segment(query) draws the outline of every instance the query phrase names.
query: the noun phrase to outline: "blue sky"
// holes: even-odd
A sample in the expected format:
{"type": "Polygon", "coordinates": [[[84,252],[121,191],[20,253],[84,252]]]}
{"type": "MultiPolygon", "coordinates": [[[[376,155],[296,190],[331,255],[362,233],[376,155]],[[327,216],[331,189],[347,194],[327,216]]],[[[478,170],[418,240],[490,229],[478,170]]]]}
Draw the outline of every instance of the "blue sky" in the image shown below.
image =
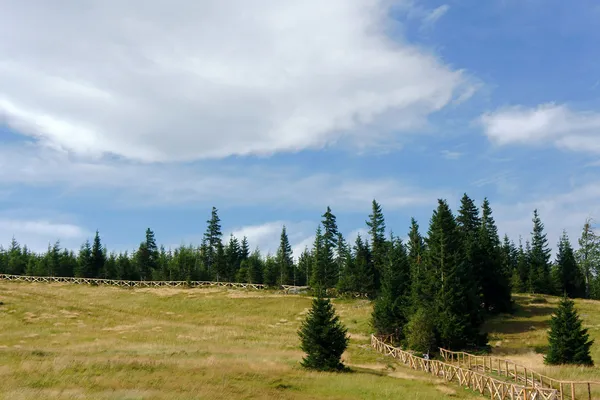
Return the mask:
{"type": "Polygon", "coordinates": [[[371,0],[289,1],[262,0],[252,4],[241,0],[165,1],[101,1],[57,4],[36,0],[28,2],[5,1],[0,11],[0,65],[0,241],[6,245],[12,236],[40,251],[59,238],[65,247],[76,248],[98,228],[109,250],[133,249],[151,226],[161,244],[199,243],[213,204],[219,209],[225,234],[247,235],[251,245],[274,252],[283,223],[287,226],[296,253],[310,242],[327,204],[335,211],[341,230],[352,239],[364,228],[373,197],[382,204],[389,229],[404,237],[411,215],[418,219],[424,233],[437,198],[447,198],[454,210],[465,191],[479,203],[489,197],[501,232],[514,238],[530,235],[532,209],[538,208],[553,246],[564,228],[575,241],[587,216],[600,218],[600,50],[600,7],[596,1],[523,0],[451,1],[371,0]]]}

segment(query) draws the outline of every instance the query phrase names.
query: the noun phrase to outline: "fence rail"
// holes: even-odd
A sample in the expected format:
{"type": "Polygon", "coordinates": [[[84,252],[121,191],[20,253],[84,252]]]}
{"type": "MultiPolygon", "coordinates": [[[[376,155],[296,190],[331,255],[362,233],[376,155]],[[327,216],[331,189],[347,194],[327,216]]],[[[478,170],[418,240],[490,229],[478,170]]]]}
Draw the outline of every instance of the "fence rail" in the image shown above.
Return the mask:
{"type": "Polygon", "coordinates": [[[564,381],[555,379],[541,374],[531,369],[508,360],[489,356],[479,356],[464,352],[456,352],[440,348],[440,353],[443,359],[448,363],[458,365],[474,371],[481,371],[485,374],[490,373],[524,385],[557,390],[559,400],[600,399],[600,382],[586,381],[564,381]]]}
{"type": "Polygon", "coordinates": [[[449,382],[455,382],[464,387],[469,388],[483,395],[489,396],[493,400],[559,400],[558,391],[554,389],[529,386],[511,382],[502,381],[470,369],[463,368],[458,365],[435,360],[427,360],[392,346],[371,334],[371,344],[373,348],[387,356],[391,356],[413,369],[423,371],[440,378],[442,378],[449,382]]]}
{"type": "MultiPolygon", "coordinates": [[[[58,283],[67,283],[85,285],[98,285],[124,287],[221,287],[227,287],[245,289],[263,290],[269,287],[263,284],[232,282],[196,281],[140,281],[118,280],[95,278],[61,277],[47,277],[39,276],[17,275],[0,274],[0,280],[10,281],[25,282],[58,283]]],[[[278,287],[286,292],[296,292],[308,289],[306,286],[281,285],[278,287]]]]}

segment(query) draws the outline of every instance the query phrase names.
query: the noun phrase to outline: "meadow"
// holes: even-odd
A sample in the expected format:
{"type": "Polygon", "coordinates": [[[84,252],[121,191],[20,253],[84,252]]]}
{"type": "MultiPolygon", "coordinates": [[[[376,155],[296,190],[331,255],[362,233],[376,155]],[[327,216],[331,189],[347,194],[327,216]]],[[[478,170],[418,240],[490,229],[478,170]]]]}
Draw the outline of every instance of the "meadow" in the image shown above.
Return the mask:
{"type": "MultiPolygon", "coordinates": [[[[369,301],[336,299],[333,304],[352,337],[343,359],[353,372],[337,374],[306,371],[298,365],[303,355],[296,333],[310,306],[311,298],[300,295],[286,295],[274,292],[234,290],[222,288],[177,289],[173,288],[131,289],[60,284],[0,283],[0,399],[336,399],[471,399],[480,398],[473,393],[425,374],[411,370],[376,352],[369,345],[371,305],[369,301]]],[[[505,357],[550,376],[566,380],[599,380],[600,368],[548,367],[542,364],[549,318],[559,299],[548,296],[515,295],[518,311],[513,315],[501,315],[486,323],[493,355],[505,357]]],[[[596,340],[592,353],[596,365],[600,365],[600,301],[577,300],[576,304],[585,325],[596,340]]]]}
{"type": "Polygon", "coordinates": [[[479,398],[472,393],[421,373],[412,371],[371,349],[369,343],[371,304],[365,300],[336,300],[335,305],[352,338],[343,359],[353,372],[338,374],[306,371],[298,365],[303,355],[296,332],[310,305],[312,299],[298,295],[285,295],[272,292],[202,288],[194,289],[159,288],[133,289],[82,286],[65,284],[0,283],[0,399],[235,399],[460,399],[479,398]]]}

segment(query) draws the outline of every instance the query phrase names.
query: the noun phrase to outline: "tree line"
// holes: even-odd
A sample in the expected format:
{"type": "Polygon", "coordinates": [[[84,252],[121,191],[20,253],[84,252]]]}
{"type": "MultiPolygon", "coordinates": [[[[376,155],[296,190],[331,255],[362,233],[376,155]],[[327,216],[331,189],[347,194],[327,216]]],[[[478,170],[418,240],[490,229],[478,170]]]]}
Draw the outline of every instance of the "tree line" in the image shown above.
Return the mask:
{"type": "Polygon", "coordinates": [[[240,239],[234,236],[223,238],[218,211],[214,206],[200,246],[186,245],[171,250],[157,245],[153,230],[147,229],[144,239],[134,252],[108,252],[97,231],[91,242],[87,240],[77,252],[61,248],[59,240],[44,253],[33,252],[13,238],[8,248],[0,247],[0,273],[23,275],[81,277],[132,280],[204,280],[245,282],[272,285],[286,284],[334,289],[341,293],[361,293],[373,298],[386,291],[388,270],[397,271],[392,284],[394,293],[404,293],[410,288],[412,298],[429,298],[439,285],[445,289],[455,280],[460,287],[465,287],[467,278],[470,293],[465,294],[473,304],[482,304],[487,311],[500,312],[510,310],[510,291],[546,294],[566,294],[570,297],[600,298],[600,239],[589,220],[585,222],[578,250],[574,250],[565,232],[559,240],[556,260],[551,261],[551,250],[538,211],[534,210],[531,237],[523,242],[520,237],[518,246],[506,236],[500,240],[489,202],[485,199],[479,209],[465,193],[455,217],[445,200],[440,200],[430,220],[427,234],[423,236],[415,219],[411,220],[406,244],[393,234],[386,236],[386,224],[381,205],[374,199],[366,224],[368,231],[367,238],[358,235],[354,243],[348,243],[338,229],[336,218],[329,206],[323,214],[311,248],[306,247],[295,261],[285,226],[282,227],[279,248],[275,254],[262,254],[259,248],[251,250],[246,237],[240,239]]]}

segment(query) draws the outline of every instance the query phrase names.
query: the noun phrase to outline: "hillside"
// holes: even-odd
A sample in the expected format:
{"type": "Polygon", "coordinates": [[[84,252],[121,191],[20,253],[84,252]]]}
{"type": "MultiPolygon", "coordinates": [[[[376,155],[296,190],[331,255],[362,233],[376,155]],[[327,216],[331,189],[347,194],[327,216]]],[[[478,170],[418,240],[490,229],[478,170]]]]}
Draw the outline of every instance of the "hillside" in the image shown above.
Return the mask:
{"type": "Polygon", "coordinates": [[[310,304],[308,297],[219,289],[127,289],[50,284],[27,284],[1,282],[0,287],[0,373],[0,398],[13,400],[26,399],[250,399],[417,399],[476,398],[466,391],[402,367],[372,350],[368,344],[370,303],[364,300],[339,300],[334,303],[352,335],[351,345],[343,358],[356,372],[346,374],[308,373],[297,366],[302,354],[298,347],[297,329],[310,304]]]}
{"type": "Polygon", "coordinates": [[[588,329],[590,336],[595,342],[591,349],[591,354],[595,364],[594,368],[575,367],[545,366],[543,362],[543,353],[546,349],[547,343],[547,333],[550,318],[559,301],[559,297],[549,296],[518,294],[513,296],[517,304],[516,314],[510,315],[503,315],[488,321],[485,328],[490,333],[489,338],[493,354],[507,358],[545,375],[566,380],[587,380],[600,381],[600,301],[576,299],[575,304],[584,325],[588,329]]]}

